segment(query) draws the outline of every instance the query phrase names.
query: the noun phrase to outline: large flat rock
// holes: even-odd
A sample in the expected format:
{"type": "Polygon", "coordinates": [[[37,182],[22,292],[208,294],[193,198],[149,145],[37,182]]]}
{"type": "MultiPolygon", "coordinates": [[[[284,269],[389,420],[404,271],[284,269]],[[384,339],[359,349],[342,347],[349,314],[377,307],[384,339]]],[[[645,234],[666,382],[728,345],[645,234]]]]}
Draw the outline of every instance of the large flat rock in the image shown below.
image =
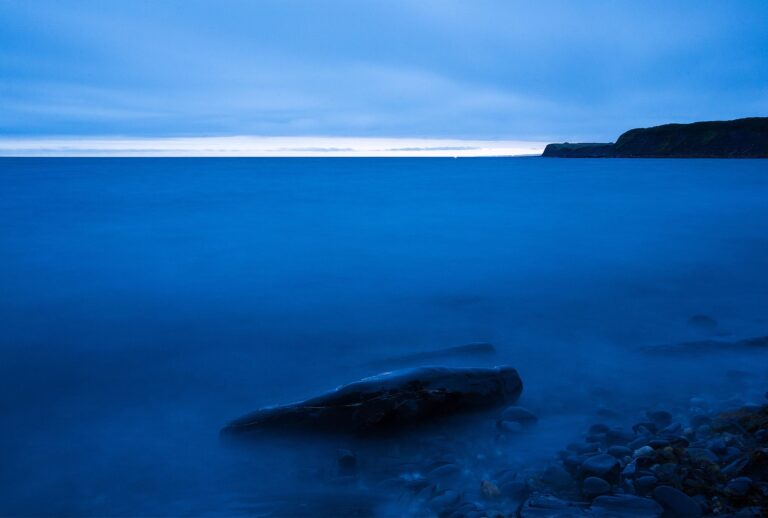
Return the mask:
{"type": "Polygon", "coordinates": [[[362,379],[313,398],[290,404],[263,408],[233,421],[222,430],[222,434],[239,436],[263,432],[293,431],[368,434],[397,430],[412,425],[451,415],[490,408],[515,402],[521,393],[523,386],[521,378],[514,368],[507,366],[488,368],[454,368],[429,366],[393,371],[362,379]]]}

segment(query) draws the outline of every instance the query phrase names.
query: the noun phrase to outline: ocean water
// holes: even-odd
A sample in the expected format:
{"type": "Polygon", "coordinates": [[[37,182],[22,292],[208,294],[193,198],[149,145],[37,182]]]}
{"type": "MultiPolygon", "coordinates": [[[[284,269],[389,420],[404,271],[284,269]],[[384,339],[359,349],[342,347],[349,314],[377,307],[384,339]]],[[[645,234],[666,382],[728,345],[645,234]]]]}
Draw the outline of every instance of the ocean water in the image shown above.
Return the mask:
{"type": "MultiPolygon", "coordinates": [[[[579,434],[598,406],[622,408],[626,413],[696,396],[749,401],[761,398],[768,364],[764,351],[697,353],[671,356],[643,354],[644,346],[708,339],[729,340],[768,335],[768,162],[756,160],[572,160],[533,158],[450,159],[4,159],[0,160],[0,515],[101,516],[344,514],[356,494],[366,512],[386,513],[386,504],[364,502],[370,493],[344,489],[342,500],[320,480],[344,440],[265,443],[243,451],[223,446],[217,433],[227,421],[263,405],[289,402],[377,372],[376,362],[399,355],[476,342],[494,343],[499,357],[445,361],[449,365],[511,364],[518,369],[526,385],[520,402],[540,414],[540,425],[500,451],[498,461],[527,467],[542,462],[579,434]],[[687,323],[695,313],[713,317],[717,328],[701,330],[687,323]]],[[[365,466],[377,465],[376,447],[355,445],[365,466]]]]}

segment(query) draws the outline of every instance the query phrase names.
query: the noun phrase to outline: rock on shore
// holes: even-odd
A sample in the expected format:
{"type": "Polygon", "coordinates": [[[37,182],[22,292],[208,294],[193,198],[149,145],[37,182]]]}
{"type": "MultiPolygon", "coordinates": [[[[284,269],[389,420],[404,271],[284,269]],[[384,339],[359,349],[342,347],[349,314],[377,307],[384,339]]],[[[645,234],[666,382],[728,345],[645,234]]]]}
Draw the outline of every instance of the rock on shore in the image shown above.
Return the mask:
{"type": "Polygon", "coordinates": [[[370,434],[394,430],[410,425],[463,412],[470,412],[514,402],[520,396],[523,387],[521,378],[513,367],[503,366],[492,368],[467,368],[423,367],[394,371],[363,379],[314,398],[291,404],[263,408],[233,421],[221,431],[227,435],[241,435],[264,431],[301,431],[370,434]]]}

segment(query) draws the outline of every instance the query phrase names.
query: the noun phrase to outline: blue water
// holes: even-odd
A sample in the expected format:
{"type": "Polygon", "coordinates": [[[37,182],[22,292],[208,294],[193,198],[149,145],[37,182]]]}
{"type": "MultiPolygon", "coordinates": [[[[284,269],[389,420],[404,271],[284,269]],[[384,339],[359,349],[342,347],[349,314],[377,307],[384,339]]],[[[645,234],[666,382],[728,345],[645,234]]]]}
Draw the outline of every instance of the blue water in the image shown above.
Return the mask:
{"type": "MultiPolygon", "coordinates": [[[[0,410],[0,515],[123,515],[233,514],[243,493],[257,495],[302,461],[277,455],[257,464],[270,470],[242,469],[242,457],[218,444],[218,429],[229,420],[261,405],[290,401],[375,372],[370,362],[406,353],[474,342],[495,343],[500,361],[517,367],[527,384],[523,402],[554,419],[588,412],[595,398],[585,387],[606,386],[618,396],[644,403],[668,393],[706,393],[723,371],[746,373],[765,368],[765,357],[692,357],[681,360],[649,359],[635,354],[640,346],[703,338],[686,321],[699,312],[716,318],[721,340],[768,334],[768,162],[756,160],[570,160],[533,158],[489,159],[0,159],[0,410]]],[[[564,444],[575,430],[561,430],[547,441],[564,444]]]]}

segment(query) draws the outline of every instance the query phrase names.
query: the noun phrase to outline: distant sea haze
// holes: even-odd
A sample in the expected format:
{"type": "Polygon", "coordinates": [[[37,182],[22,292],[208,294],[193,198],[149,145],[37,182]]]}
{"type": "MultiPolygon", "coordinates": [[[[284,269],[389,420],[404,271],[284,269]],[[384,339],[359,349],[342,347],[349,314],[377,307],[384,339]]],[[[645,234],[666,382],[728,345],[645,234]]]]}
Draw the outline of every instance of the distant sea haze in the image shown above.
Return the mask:
{"type": "Polygon", "coordinates": [[[65,157],[69,156],[140,157],[239,157],[419,157],[439,157],[520,156],[541,154],[546,144],[542,142],[510,140],[488,140],[330,137],[280,137],[228,136],[224,137],[125,138],[105,137],[69,137],[0,139],[0,156],[38,156],[65,157]]]}

